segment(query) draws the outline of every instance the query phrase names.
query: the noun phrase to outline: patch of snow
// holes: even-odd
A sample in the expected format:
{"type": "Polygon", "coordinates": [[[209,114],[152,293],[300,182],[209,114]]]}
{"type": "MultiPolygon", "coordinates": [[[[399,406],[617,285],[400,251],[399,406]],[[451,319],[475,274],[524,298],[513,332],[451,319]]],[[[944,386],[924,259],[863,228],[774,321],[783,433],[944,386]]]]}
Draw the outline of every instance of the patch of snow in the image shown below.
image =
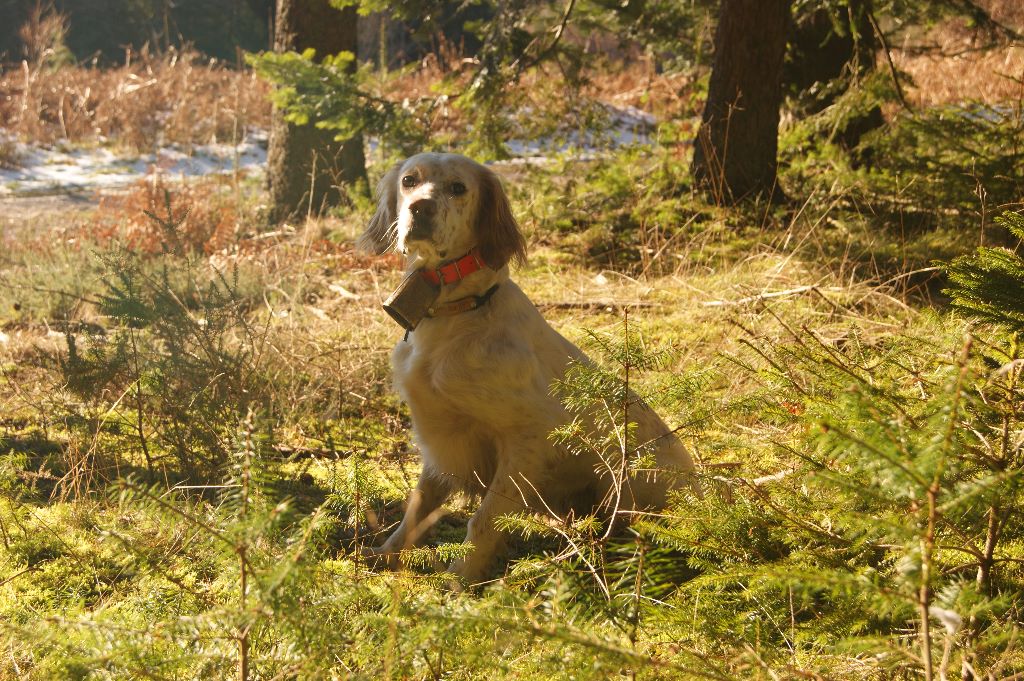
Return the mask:
{"type": "MultiPolygon", "coordinates": [[[[159,174],[169,178],[182,178],[229,172],[262,172],[266,163],[267,133],[257,130],[248,131],[244,141],[236,145],[220,143],[194,146],[187,150],[175,145],[166,146],[153,153],[129,157],[116,154],[108,148],[72,148],[60,145],[50,148],[17,144],[18,168],[0,168],[0,197],[51,193],[92,191],[126,186],[144,178],[159,174]]],[[[612,148],[652,144],[657,119],[640,109],[600,103],[606,124],[599,130],[563,128],[557,134],[536,139],[511,139],[505,145],[512,158],[506,163],[544,163],[554,154],[567,155],[579,159],[595,158],[612,148]]],[[[379,139],[367,137],[368,155],[372,156],[379,146],[379,139]]]]}
{"type": "Polygon", "coordinates": [[[972,104],[959,107],[957,107],[959,115],[968,120],[978,122],[998,124],[1006,123],[1013,116],[1014,112],[1012,106],[996,104],[995,105],[981,104],[972,104]]]}
{"type": "Polygon", "coordinates": [[[610,149],[628,146],[652,144],[657,122],[653,115],[631,106],[616,106],[599,102],[607,124],[598,130],[590,129],[582,130],[565,128],[556,136],[549,136],[528,140],[511,140],[506,143],[506,147],[515,160],[528,163],[544,161],[546,156],[552,154],[569,154],[575,158],[584,159],[594,158],[610,149]]]}
{"type": "Polygon", "coordinates": [[[132,157],[120,156],[106,148],[77,149],[64,147],[46,148],[19,144],[19,165],[15,168],[0,169],[0,196],[94,190],[128,185],[155,174],[161,174],[170,177],[192,177],[216,173],[261,171],[266,162],[266,136],[257,132],[249,135],[242,143],[236,145],[220,143],[194,146],[187,152],[176,146],[169,146],[152,153],[132,157]]]}
{"type": "MultiPolygon", "coordinates": [[[[650,145],[656,142],[654,135],[658,121],[653,115],[632,106],[620,106],[598,102],[598,106],[603,110],[606,125],[596,130],[581,130],[564,126],[556,134],[530,139],[513,139],[506,141],[505,147],[511,157],[502,161],[484,160],[486,164],[498,163],[505,165],[542,164],[550,161],[553,156],[568,156],[577,160],[591,160],[606,153],[610,149],[636,145],[650,145]]],[[[380,159],[383,153],[380,138],[373,136],[366,136],[367,159],[380,159]]],[[[531,110],[525,109],[518,112],[519,116],[528,116],[531,110]]]]}

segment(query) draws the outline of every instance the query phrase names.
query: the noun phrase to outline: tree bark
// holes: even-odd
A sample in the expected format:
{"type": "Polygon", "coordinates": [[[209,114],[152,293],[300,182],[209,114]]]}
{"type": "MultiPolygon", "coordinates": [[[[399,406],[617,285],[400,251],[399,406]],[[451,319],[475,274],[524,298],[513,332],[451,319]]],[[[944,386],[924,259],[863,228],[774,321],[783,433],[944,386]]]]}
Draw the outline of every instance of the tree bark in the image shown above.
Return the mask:
{"type": "MultiPolygon", "coordinates": [[[[317,129],[312,122],[301,127],[285,121],[282,112],[275,110],[272,117],[267,170],[270,198],[270,221],[277,223],[308,213],[318,215],[328,207],[339,205],[350,190],[366,191],[366,175],[362,136],[358,135],[344,142],[335,141],[335,131],[317,129]]],[[[275,23],[274,49],[278,52],[314,48],[317,61],[342,51],[357,52],[357,16],[355,7],[338,10],[332,7],[328,0],[277,0],[275,23]]]]}
{"type": "Polygon", "coordinates": [[[708,96],[696,142],[691,172],[696,185],[708,191],[716,204],[732,203],[758,194],[778,198],[782,195],[776,183],[779,112],[782,97],[781,78],[792,0],[722,0],[715,38],[715,50],[708,96]]]}

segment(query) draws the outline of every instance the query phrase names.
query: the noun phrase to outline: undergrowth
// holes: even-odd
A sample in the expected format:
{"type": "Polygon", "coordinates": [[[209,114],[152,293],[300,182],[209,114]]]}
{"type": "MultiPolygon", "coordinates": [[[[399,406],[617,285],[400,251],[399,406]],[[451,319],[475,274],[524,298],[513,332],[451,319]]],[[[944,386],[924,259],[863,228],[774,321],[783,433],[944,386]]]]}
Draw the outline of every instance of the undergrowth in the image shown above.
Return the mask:
{"type": "MultiPolygon", "coordinates": [[[[364,213],[259,231],[259,190],[236,179],[195,184],[143,183],[58,230],[29,225],[22,239],[6,236],[0,274],[0,679],[101,678],[630,679],[860,679],[1015,678],[1020,675],[1024,542],[1019,515],[1024,471],[1021,374],[1020,145],[1020,110],[963,106],[902,112],[850,149],[835,134],[859,111],[892,106],[890,81],[875,75],[831,108],[789,127],[781,140],[790,204],[713,208],[693,196],[687,179],[691,80],[652,103],[677,117],[654,130],[654,144],[525,168],[504,164],[517,214],[536,248],[517,278],[554,326],[588,350],[595,363],[575,365],[558,387],[571,412],[607,407],[603,435],[566,427],[553,435],[567,450],[596,450],[622,480],[651,466],[621,404],[640,394],[663,415],[697,460],[700,492],[681,492],[666,509],[615,532],[600,515],[505,517],[501,527],[514,535],[512,562],[478,593],[452,594],[434,567],[458,555],[472,499],[455,503],[427,547],[406,553],[400,572],[377,571],[360,557],[392,528],[418,472],[408,415],[389,390],[388,347],[401,337],[377,306],[398,281],[399,259],[361,257],[350,246],[364,213]]],[[[39,140],[98,141],[100,133],[137,148],[167,139],[220,139],[262,119],[242,72],[221,72],[172,53],[109,71],[95,101],[64,79],[90,69],[29,64],[3,73],[4,88],[35,117],[3,112],[16,134],[39,140]],[[183,87],[203,102],[218,88],[235,98],[196,129],[188,111],[169,110],[169,87],[183,87]],[[163,123],[136,112],[124,123],[113,112],[130,86],[138,104],[164,113],[163,123]]],[[[444,76],[450,88],[465,85],[455,50],[388,80],[366,72],[359,86],[431,99],[421,128],[440,146],[457,140],[469,119],[431,86],[444,76]]],[[[564,134],[568,99],[536,116],[536,130],[564,134]]],[[[602,83],[639,78],[617,73],[582,86],[584,95],[603,101],[602,83]]],[[[562,81],[535,83],[531,74],[518,83],[549,99],[562,81]]]]}
{"type": "MultiPolygon", "coordinates": [[[[372,276],[395,280],[311,232],[271,238],[261,249],[208,254],[181,241],[185,212],[168,193],[150,218],[162,250],[131,253],[111,243],[89,254],[94,272],[75,317],[96,332],[69,326],[48,344],[8,346],[4,370],[5,420],[0,515],[5,563],[0,594],[4,637],[11,642],[3,678],[290,676],[304,678],[599,678],[624,674],[635,678],[916,678],[929,663],[935,677],[968,668],[997,675],[1019,672],[1020,525],[1012,510],[1020,504],[1019,348],[1012,328],[911,310],[885,286],[848,283],[799,259],[814,249],[772,253],[764,246],[719,272],[688,270],[689,291],[652,268],[642,280],[616,279],[575,266],[548,284],[546,262],[561,257],[549,248],[520,277],[541,305],[565,302],[564,284],[575,285],[596,308],[549,307],[547,313],[587,345],[599,364],[567,377],[563,390],[577,408],[631,390],[658,406],[698,459],[703,496],[681,495],[663,515],[641,520],[627,534],[608,534],[599,517],[505,519],[505,529],[519,535],[515,558],[497,584],[478,594],[451,596],[432,567],[459,549],[460,523],[442,523],[431,547],[406,556],[407,572],[376,572],[357,557],[395,522],[416,472],[408,459],[407,420],[382,387],[386,364],[383,347],[398,334],[374,313],[375,294],[357,283],[372,276]],[[27,377],[60,389],[34,405],[27,377]],[[661,344],[649,339],[674,328],[661,344]]],[[[629,427],[612,413],[609,442],[580,440],[581,446],[626,446],[626,472],[644,467],[642,442],[629,447],[629,427]]],[[[564,432],[566,443],[587,434],[564,432]]]]}
{"type": "Polygon", "coordinates": [[[159,55],[142,53],[120,68],[109,69],[86,65],[53,68],[25,63],[0,66],[0,122],[7,132],[24,141],[51,144],[61,142],[92,145],[113,142],[134,151],[150,151],[157,145],[176,144],[185,145],[241,141],[250,127],[268,128],[269,120],[265,86],[250,73],[205,64],[196,53],[172,51],[159,55]]]}

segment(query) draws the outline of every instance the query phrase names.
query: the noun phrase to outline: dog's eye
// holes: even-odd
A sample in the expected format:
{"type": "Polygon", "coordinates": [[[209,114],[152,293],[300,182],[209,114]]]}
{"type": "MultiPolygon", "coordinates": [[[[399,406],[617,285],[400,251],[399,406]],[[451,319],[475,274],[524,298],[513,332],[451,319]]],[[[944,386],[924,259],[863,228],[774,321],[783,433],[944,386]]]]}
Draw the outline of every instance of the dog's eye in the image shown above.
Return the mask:
{"type": "Polygon", "coordinates": [[[417,185],[418,181],[416,177],[412,175],[407,175],[402,178],[402,186],[408,188],[414,187],[417,185]]]}
{"type": "Polygon", "coordinates": [[[465,194],[468,188],[462,183],[457,181],[451,184],[450,189],[452,196],[459,196],[465,194]]]}

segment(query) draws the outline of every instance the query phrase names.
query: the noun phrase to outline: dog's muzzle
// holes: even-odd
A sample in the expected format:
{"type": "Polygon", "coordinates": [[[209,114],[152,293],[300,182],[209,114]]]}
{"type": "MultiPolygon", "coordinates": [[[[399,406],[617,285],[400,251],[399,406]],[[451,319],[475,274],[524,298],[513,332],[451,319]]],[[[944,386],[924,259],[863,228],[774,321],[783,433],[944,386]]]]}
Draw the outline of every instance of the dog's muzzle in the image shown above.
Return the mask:
{"type": "Polygon", "coordinates": [[[418,199],[408,207],[412,217],[412,224],[407,236],[407,240],[430,240],[433,234],[435,223],[435,217],[437,213],[437,203],[432,199],[418,199]]]}

